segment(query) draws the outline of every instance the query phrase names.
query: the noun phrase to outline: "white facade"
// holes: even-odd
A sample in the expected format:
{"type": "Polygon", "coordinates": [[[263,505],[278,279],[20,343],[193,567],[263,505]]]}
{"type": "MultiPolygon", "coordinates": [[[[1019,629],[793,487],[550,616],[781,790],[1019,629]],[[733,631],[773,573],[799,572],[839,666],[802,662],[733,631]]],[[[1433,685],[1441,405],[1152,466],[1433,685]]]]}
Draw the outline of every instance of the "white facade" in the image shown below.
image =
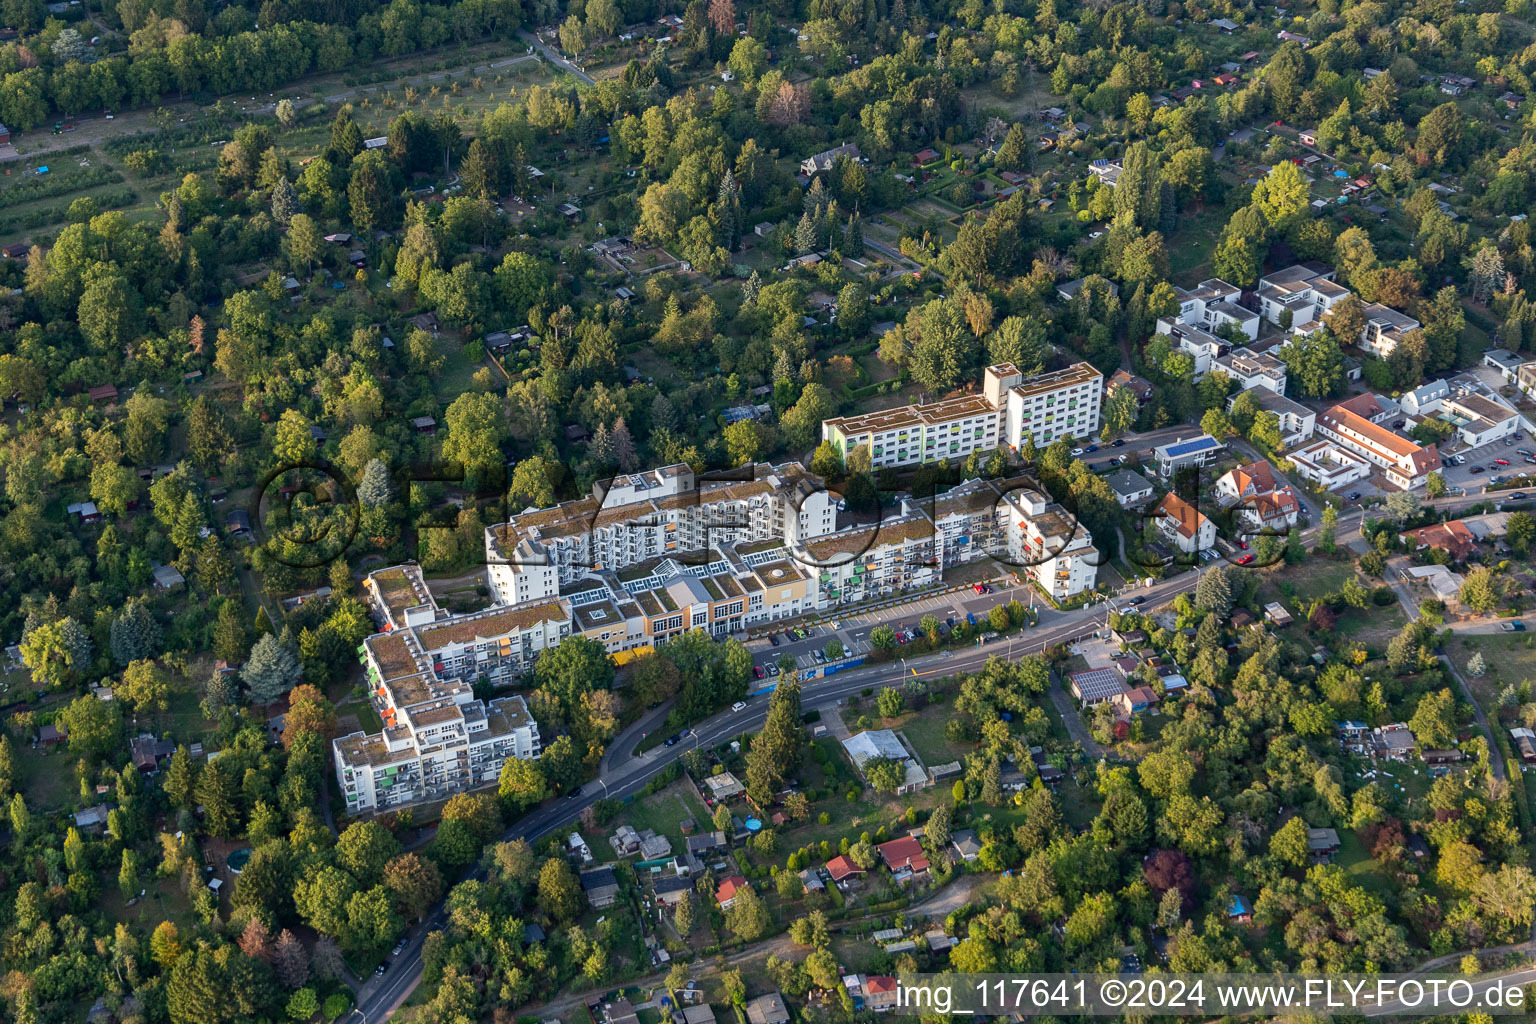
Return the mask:
{"type": "Polygon", "coordinates": [[[797,463],[774,467],[763,463],[700,481],[685,464],[617,477],[595,487],[590,497],[528,512],[486,529],[485,542],[490,583],[498,601],[510,604],[552,596],[581,577],[603,570],[619,571],[646,560],[737,544],[776,540],[788,544],[836,530],[836,499],[797,463]]]}
{"type": "Polygon", "coordinates": [[[1260,315],[1238,305],[1241,295],[1241,289],[1219,278],[1213,278],[1201,282],[1193,289],[1174,288],[1175,294],[1180,304],[1180,320],[1187,325],[1200,327],[1213,333],[1227,325],[1235,325],[1250,341],[1257,339],[1260,315]]]}
{"type": "Polygon", "coordinates": [[[1438,417],[1456,426],[1458,437],[1469,447],[1475,448],[1512,435],[1519,429],[1520,421],[1517,412],[1492,397],[1467,390],[1457,390],[1443,400],[1438,411],[1438,417]]]}
{"type": "Polygon", "coordinates": [[[1291,313],[1291,331],[1305,336],[1319,329],[1334,305],[1352,293],[1334,280],[1334,271],[1320,264],[1293,265],[1260,278],[1257,295],[1264,318],[1277,325],[1282,324],[1286,310],[1291,313]]]}
{"type": "Polygon", "coordinates": [[[1369,477],[1372,471],[1372,464],[1336,443],[1328,440],[1320,440],[1287,454],[1286,458],[1293,464],[1295,474],[1316,484],[1324,490],[1333,490],[1369,477]]]}
{"type": "Polygon", "coordinates": [[[1231,343],[1198,326],[1189,324],[1171,317],[1160,317],[1156,322],[1156,333],[1168,337],[1178,350],[1187,354],[1192,358],[1194,366],[1194,377],[1196,381],[1203,379],[1216,364],[1217,360],[1231,351],[1231,343]]]}
{"type": "Polygon", "coordinates": [[[385,724],[381,733],[355,732],[332,740],[336,777],[351,814],[371,812],[496,783],[506,758],[537,758],[541,748],[538,726],[520,696],[485,702],[473,698],[472,684],[482,677],[504,685],[529,670],[540,651],[556,645],[570,633],[570,610],[561,600],[543,600],[461,616],[450,616],[437,607],[416,565],[404,565],[372,573],[363,587],[385,631],[367,638],[360,650],[370,699],[385,724]]]}
{"type": "Polygon", "coordinates": [[[1104,376],[1087,362],[1081,362],[1066,369],[1025,379],[1009,387],[1006,400],[1006,440],[1015,449],[1024,447],[1026,437],[1039,449],[1059,439],[1075,440],[1091,437],[1099,431],[1104,376]]]}
{"type": "Polygon", "coordinates": [[[1008,492],[998,514],[1008,516],[1005,524],[1008,559],[1020,574],[1031,580],[1042,590],[1058,601],[1094,587],[1099,556],[1088,530],[1059,505],[1049,503],[1037,490],[1021,489],[1008,492]]]}
{"type": "Polygon", "coordinates": [[[1210,519],[1175,494],[1169,492],[1156,508],[1156,527],[1165,539],[1184,554],[1194,554],[1214,547],[1217,533],[1215,525],[1210,519]]]}
{"type": "Polygon", "coordinates": [[[1287,370],[1285,364],[1275,357],[1266,353],[1256,353],[1245,347],[1234,350],[1229,356],[1217,361],[1215,366],[1246,390],[1262,388],[1276,395],[1284,395],[1287,381],[1287,370]]]}

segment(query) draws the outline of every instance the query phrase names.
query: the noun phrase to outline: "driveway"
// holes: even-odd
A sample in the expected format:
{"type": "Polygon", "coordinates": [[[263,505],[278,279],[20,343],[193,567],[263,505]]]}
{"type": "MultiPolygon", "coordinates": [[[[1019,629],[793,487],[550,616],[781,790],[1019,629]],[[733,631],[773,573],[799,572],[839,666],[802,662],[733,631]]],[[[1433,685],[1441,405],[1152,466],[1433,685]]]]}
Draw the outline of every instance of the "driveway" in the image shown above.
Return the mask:
{"type": "Polygon", "coordinates": [[[1065,679],[1057,678],[1049,690],[1050,699],[1060,715],[1071,738],[1079,744],[1087,756],[1094,760],[1102,760],[1105,756],[1102,748],[1092,736],[1075,700],[1067,690],[1065,679]]]}

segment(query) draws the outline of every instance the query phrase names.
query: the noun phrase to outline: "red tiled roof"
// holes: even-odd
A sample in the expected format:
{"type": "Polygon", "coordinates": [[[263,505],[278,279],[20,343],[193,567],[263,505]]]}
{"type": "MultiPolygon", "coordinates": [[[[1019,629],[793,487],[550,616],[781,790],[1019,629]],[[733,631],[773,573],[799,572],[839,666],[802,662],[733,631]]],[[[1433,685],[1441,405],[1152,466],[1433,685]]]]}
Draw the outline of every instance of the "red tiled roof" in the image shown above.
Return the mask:
{"type": "Polygon", "coordinates": [[[733,900],[740,890],[751,888],[745,877],[739,876],[731,876],[721,882],[717,891],[717,902],[722,905],[733,900]]]}
{"type": "Polygon", "coordinates": [[[1177,533],[1188,539],[1196,538],[1201,524],[1206,520],[1205,516],[1175,493],[1170,491],[1158,505],[1154,511],[1165,514],[1177,523],[1177,533]]]}
{"type": "Polygon", "coordinates": [[[826,868],[833,881],[840,881],[849,876],[862,873],[862,870],[844,854],[827,861],[826,868]]]}
{"type": "Polygon", "coordinates": [[[929,862],[918,839],[907,836],[881,844],[878,848],[880,854],[887,867],[893,871],[905,867],[915,871],[927,870],[929,862]]]}
{"type": "Polygon", "coordinates": [[[864,987],[867,993],[878,994],[894,991],[896,987],[896,979],[891,976],[870,976],[865,979],[864,987]]]}
{"type": "Polygon", "coordinates": [[[1410,539],[1416,548],[1439,548],[1445,550],[1458,560],[1464,559],[1476,549],[1476,538],[1464,522],[1459,519],[1408,531],[1403,536],[1410,539]]]}

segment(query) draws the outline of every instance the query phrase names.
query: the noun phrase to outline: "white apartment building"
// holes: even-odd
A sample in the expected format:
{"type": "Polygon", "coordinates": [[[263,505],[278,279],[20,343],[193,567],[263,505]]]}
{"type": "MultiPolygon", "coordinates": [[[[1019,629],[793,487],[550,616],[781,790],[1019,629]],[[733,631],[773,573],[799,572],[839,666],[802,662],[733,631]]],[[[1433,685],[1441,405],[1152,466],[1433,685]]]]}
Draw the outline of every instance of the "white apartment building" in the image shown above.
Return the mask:
{"type": "Polygon", "coordinates": [[[873,468],[900,467],[948,459],[961,460],[978,451],[989,452],[1005,443],[1019,448],[1025,426],[1037,446],[1044,446],[1061,437],[1075,439],[1089,436],[1098,429],[1103,377],[1088,363],[1079,363],[1066,369],[1027,378],[1011,364],[998,364],[985,369],[982,394],[959,396],[924,405],[902,407],[823,421],[821,438],[836,447],[845,460],[856,447],[868,446],[873,468]]]}
{"type": "Polygon", "coordinates": [[[1155,333],[1168,337],[1173,346],[1191,357],[1194,367],[1194,380],[1202,380],[1217,364],[1219,359],[1227,355],[1232,349],[1231,343],[1198,326],[1187,324],[1172,317],[1160,317],[1156,322],[1155,333]]]}
{"type": "Polygon", "coordinates": [[[1201,282],[1192,289],[1173,288],[1180,307],[1179,319],[1185,324],[1214,332],[1229,324],[1237,326],[1250,340],[1257,340],[1260,315],[1240,306],[1241,289],[1219,278],[1212,278],[1201,282]]]}
{"type": "MultiPolygon", "coordinates": [[[[1275,415],[1282,437],[1283,444],[1288,447],[1308,440],[1315,431],[1316,415],[1312,410],[1275,392],[1262,388],[1251,391],[1261,410],[1275,415]]],[[[1226,408],[1230,413],[1240,392],[1227,398],[1226,408]]]]}
{"type": "Polygon", "coordinates": [[[1007,544],[1007,559],[1018,573],[1031,581],[1054,600],[1059,601],[1094,588],[1100,557],[1089,531],[1059,504],[1050,503],[1041,492],[1026,487],[1006,491],[997,515],[1009,517],[1002,524],[1007,544]]]}
{"type": "Polygon", "coordinates": [[[337,781],[351,814],[370,812],[494,784],[507,757],[536,758],[542,748],[538,728],[520,696],[482,702],[473,697],[472,684],[482,676],[504,683],[530,669],[539,652],[558,643],[569,633],[570,608],[558,600],[545,600],[463,616],[450,616],[437,606],[415,564],[382,569],[366,579],[364,589],[385,631],[367,638],[360,649],[371,701],[385,723],[381,733],[355,732],[332,740],[337,781]]]}
{"type": "Polygon", "coordinates": [[[992,400],[1006,403],[1005,440],[1015,450],[1024,446],[1026,437],[1039,449],[1061,439],[1077,440],[1093,436],[1099,429],[1104,379],[1102,374],[1088,362],[1080,362],[1064,369],[1026,378],[1009,364],[988,368],[987,391],[992,400]],[[994,370],[998,371],[994,390],[994,370]]]}
{"type": "Polygon", "coordinates": [[[1292,464],[1295,474],[1316,484],[1324,490],[1334,490],[1369,477],[1373,470],[1372,464],[1334,441],[1320,440],[1290,452],[1285,456],[1292,464]]]}
{"type": "Polygon", "coordinates": [[[1419,329],[1422,325],[1415,318],[1378,303],[1372,303],[1364,307],[1366,322],[1358,342],[1359,348],[1384,359],[1390,355],[1408,332],[1419,329]]]}
{"type": "Polygon", "coordinates": [[[1305,336],[1320,328],[1332,306],[1350,294],[1349,290],[1336,282],[1334,270],[1316,262],[1292,266],[1261,277],[1257,293],[1263,318],[1279,326],[1287,309],[1291,314],[1291,331],[1305,336]]]}
{"type": "Polygon", "coordinates": [[[793,551],[793,556],[817,576],[817,607],[822,608],[860,602],[933,586],[941,579],[943,565],[933,523],[925,514],[905,508],[901,514],[873,526],[860,526],[810,540],[793,551]]]}
{"type": "Polygon", "coordinates": [[[1317,421],[1317,432],[1380,468],[1388,483],[1403,490],[1409,490],[1424,485],[1429,473],[1440,469],[1441,461],[1436,446],[1423,447],[1373,421],[1369,416],[1382,407],[1376,396],[1367,393],[1338,404],[1321,414],[1317,421]]]}
{"type": "Polygon", "coordinates": [[[1402,394],[1398,400],[1402,409],[1411,415],[1418,416],[1428,416],[1439,410],[1443,401],[1450,394],[1451,390],[1448,380],[1441,379],[1427,383],[1402,394]]]}
{"type": "Polygon", "coordinates": [[[1215,368],[1223,372],[1245,390],[1264,389],[1276,395],[1283,395],[1287,384],[1287,367],[1281,360],[1267,353],[1257,353],[1246,347],[1234,350],[1230,355],[1215,361],[1215,368]]]}
{"type": "Polygon", "coordinates": [[[485,541],[490,583],[498,601],[508,604],[550,597],[589,573],[607,570],[621,571],[644,561],[713,549],[725,544],[745,544],[773,540],[783,545],[832,532],[836,527],[836,502],[817,479],[794,462],[775,467],[762,463],[700,480],[683,464],[622,476],[596,485],[590,497],[514,516],[509,522],[486,528],[485,541]]]}

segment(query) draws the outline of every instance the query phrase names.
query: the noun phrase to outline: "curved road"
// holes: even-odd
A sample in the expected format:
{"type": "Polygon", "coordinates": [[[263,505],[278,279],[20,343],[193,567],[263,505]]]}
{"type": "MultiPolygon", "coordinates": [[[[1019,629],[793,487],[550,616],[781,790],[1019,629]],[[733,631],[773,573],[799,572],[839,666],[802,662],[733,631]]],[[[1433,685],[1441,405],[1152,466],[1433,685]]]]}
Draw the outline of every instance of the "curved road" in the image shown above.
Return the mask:
{"type": "MultiPolygon", "coordinates": [[[[757,698],[741,713],[724,712],[696,725],[681,743],[636,754],[634,748],[644,734],[663,725],[668,709],[665,705],[649,711],[615,738],[602,760],[600,778],[586,783],[577,796],[548,802],[511,826],[502,838],[538,840],[575,821],[583,810],[601,798],[623,799],[640,792],[652,777],[692,747],[711,747],[759,729],[765,721],[768,701],[757,698]]],[[[1088,635],[1101,627],[1115,600],[1068,612],[1043,611],[1039,625],[1011,639],[850,670],[803,683],[802,704],[806,709],[826,708],[864,689],[892,685],[907,676],[940,677],[978,669],[992,654],[1023,655],[1088,635]]],[[[372,1024],[386,1019],[418,985],[422,974],[421,947],[425,935],[446,925],[446,917],[441,902],[411,937],[401,956],[389,959],[384,976],[372,978],[361,988],[353,1018],[372,1024]]],[[[1194,589],[1199,573],[1190,572],[1152,586],[1125,591],[1142,598],[1141,611],[1157,608],[1194,589]]],[[[1340,544],[1358,528],[1363,509],[1357,507],[1340,516],[1336,532],[1340,544]]],[[[1468,496],[1425,503],[1446,511],[1481,502],[1487,498],[1468,496]]],[[[1318,525],[1302,531],[1308,541],[1315,537],[1318,525]]],[[[1012,598],[1011,590],[996,595],[1004,602],[1012,598]]],[[[478,867],[468,877],[484,877],[478,867]]],[[[893,609],[893,622],[900,618],[899,609],[893,609]]]]}

